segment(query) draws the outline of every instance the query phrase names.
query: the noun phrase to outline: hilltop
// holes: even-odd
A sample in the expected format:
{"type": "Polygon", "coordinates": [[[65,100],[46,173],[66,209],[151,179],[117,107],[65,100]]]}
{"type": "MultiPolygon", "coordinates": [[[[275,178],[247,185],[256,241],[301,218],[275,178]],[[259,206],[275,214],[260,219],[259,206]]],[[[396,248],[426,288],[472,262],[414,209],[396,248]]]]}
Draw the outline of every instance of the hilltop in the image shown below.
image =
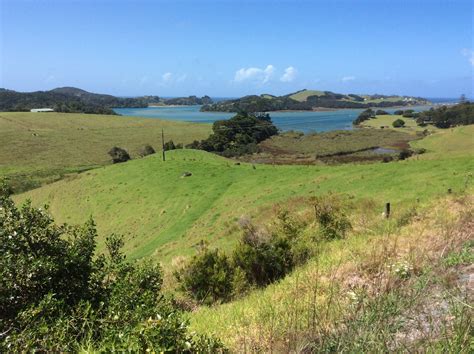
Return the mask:
{"type": "Polygon", "coordinates": [[[234,112],[244,111],[251,112],[262,112],[284,110],[307,110],[353,108],[384,107],[409,106],[429,104],[428,100],[419,97],[403,96],[370,95],[342,94],[326,91],[304,90],[281,96],[274,96],[267,94],[246,96],[238,99],[228,100],[206,105],[201,108],[202,111],[211,111],[234,112]]]}

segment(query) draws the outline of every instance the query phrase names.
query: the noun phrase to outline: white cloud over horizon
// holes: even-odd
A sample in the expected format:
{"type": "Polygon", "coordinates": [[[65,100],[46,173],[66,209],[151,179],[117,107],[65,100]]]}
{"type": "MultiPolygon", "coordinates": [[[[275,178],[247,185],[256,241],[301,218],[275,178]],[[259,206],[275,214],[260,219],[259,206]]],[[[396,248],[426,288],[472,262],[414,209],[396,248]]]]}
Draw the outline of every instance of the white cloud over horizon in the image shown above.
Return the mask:
{"type": "Polygon", "coordinates": [[[465,48],[461,50],[461,54],[466,57],[467,57],[471,65],[474,66],[474,50],[470,50],[470,49],[465,48]]]}
{"type": "Polygon", "coordinates": [[[268,82],[271,78],[275,71],[275,67],[270,64],[264,68],[252,67],[246,68],[242,68],[237,71],[234,76],[234,82],[255,81],[264,84],[268,82]]]}
{"type": "Polygon", "coordinates": [[[354,76],[345,76],[341,78],[342,83],[343,82],[348,82],[353,81],[357,78],[354,76]]]}
{"type": "Polygon", "coordinates": [[[292,67],[294,66],[290,66],[285,69],[284,74],[280,77],[280,81],[285,82],[291,82],[296,78],[297,72],[296,68],[292,67]]]}

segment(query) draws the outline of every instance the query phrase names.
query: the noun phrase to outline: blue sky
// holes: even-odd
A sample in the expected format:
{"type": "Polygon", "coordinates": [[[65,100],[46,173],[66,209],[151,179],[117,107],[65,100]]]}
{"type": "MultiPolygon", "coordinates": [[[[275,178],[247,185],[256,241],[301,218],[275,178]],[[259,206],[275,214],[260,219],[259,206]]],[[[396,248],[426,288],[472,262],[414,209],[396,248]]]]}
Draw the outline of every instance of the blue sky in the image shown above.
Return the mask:
{"type": "Polygon", "coordinates": [[[471,0],[400,0],[248,1],[180,1],[30,0],[0,0],[1,8],[0,41],[0,87],[23,91],[45,90],[61,86],[76,86],[90,91],[120,95],[135,95],[152,94],[164,96],[203,95],[226,97],[265,93],[284,94],[304,88],[309,88],[348,93],[373,93],[414,95],[428,97],[457,97],[463,92],[472,98],[474,58],[473,27],[473,6],[471,0]]]}

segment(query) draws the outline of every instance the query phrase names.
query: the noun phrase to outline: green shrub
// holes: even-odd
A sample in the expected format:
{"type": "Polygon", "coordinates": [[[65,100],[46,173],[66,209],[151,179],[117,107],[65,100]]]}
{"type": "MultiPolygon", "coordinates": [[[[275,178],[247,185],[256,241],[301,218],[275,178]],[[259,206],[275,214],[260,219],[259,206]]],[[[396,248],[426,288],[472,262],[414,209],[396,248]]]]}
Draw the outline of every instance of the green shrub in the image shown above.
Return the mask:
{"type": "Polygon", "coordinates": [[[402,150],[399,154],[399,160],[404,160],[412,156],[413,155],[413,151],[412,151],[408,149],[406,149],[402,150]]]}
{"type": "Polygon", "coordinates": [[[281,278],[293,269],[294,265],[291,248],[290,238],[285,235],[271,234],[255,227],[250,221],[244,219],[239,222],[243,230],[243,234],[241,239],[233,254],[233,262],[235,267],[240,269],[244,272],[249,284],[257,286],[265,286],[281,278]]]}
{"type": "Polygon", "coordinates": [[[314,200],[314,205],[316,221],[319,225],[319,231],[322,238],[327,240],[338,239],[345,237],[346,232],[352,228],[351,223],[345,214],[340,201],[336,197],[330,196],[323,197],[316,197],[314,200]]]}
{"type": "Polygon", "coordinates": [[[107,153],[111,156],[113,163],[120,163],[125,162],[131,159],[130,156],[126,150],[119,147],[114,147],[107,153]]]}
{"type": "Polygon", "coordinates": [[[185,352],[193,351],[202,352],[223,351],[221,343],[211,338],[196,336],[189,333],[186,321],[170,299],[165,298],[161,293],[162,275],[160,267],[156,264],[127,262],[120,250],[123,245],[121,238],[113,235],[107,239],[107,254],[94,258],[96,230],[92,220],[81,226],[55,225],[52,218],[42,210],[33,208],[29,202],[20,208],[16,207],[10,197],[8,189],[0,185],[0,314],[0,352],[71,352],[86,351],[185,352]]]}
{"type": "Polygon", "coordinates": [[[174,150],[176,149],[176,145],[174,144],[173,140],[169,140],[171,141],[166,142],[163,147],[165,151],[174,150]]]}
{"type": "Polygon", "coordinates": [[[218,301],[225,301],[229,300],[232,294],[233,270],[230,262],[226,255],[221,253],[217,249],[211,250],[204,248],[181,270],[175,273],[177,280],[181,283],[182,289],[195,299],[203,303],[209,304],[218,301]]]}
{"type": "Polygon", "coordinates": [[[140,156],[143,157],[156,153],[155,149],[150,145],[146,144],[140,151],[140,156]]]}
{"type": "Polygon", "coordinates": [[[404,127],[405,125],[405,121],[401,119],[396,119],[392,124],[393,127],[397,128],[404,127]]]}

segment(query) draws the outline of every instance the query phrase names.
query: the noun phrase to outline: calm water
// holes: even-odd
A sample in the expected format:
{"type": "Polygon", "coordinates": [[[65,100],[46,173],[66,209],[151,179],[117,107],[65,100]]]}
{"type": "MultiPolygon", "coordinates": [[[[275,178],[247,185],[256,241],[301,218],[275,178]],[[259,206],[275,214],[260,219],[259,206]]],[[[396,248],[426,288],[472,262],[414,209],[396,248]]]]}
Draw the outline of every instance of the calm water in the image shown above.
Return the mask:
{"type": "MultiPolygon", "coordinates": [[[[352,129],[352,122],[360,113],[363,109],[346,109],[342,110],[321,112],[270,112],[271,119],[277,127],[283,131],[294,130],[305,132],[318,132],[334,130],[347,130],[352,129]]],[[[181,106],[179,107],[160,107],[138,108],[118,108],[114,110],[120,114],[126,116],[133,116],[151,118],[160,118],[170,120],[204,123],[211,123],[217,120],[231,118],[236,113],[210,112],[199,112],[200,106],[181,106]]],[[[405,108],[417,111],[428,110],[431,106],[418,106],[405,108]]],[[[396,110],[402,108],[383,109],[392,114],[396,110]]]]}

